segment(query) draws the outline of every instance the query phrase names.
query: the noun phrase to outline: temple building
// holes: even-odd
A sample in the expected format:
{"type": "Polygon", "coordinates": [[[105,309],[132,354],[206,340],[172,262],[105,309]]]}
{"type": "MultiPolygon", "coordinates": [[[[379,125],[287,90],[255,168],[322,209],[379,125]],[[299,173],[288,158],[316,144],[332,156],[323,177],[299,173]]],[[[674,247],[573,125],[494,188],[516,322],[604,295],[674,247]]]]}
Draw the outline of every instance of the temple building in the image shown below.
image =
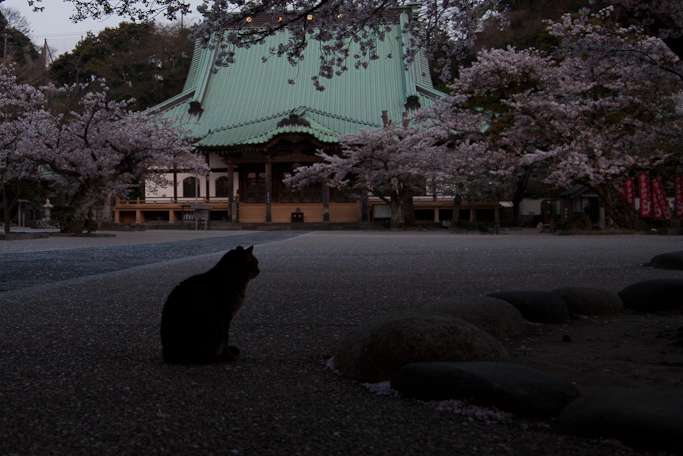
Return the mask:
{"type": "MultiPolygon", "coordinates": [[[[367,68],[352,68],[330,80],[321,79],[325,91],[316,90],[310,78],[318,74],[320,50],[316,42],[308,43],[304,60],[294,67],[285,58],[271,57],[264,62],[269,50],[288,40],[288,32],[280,32],[261,45],[236,50],[235,63],[223,68],[215,68],[216,51],[196,46],[192,64],[182,93],[154,107],[161,115],[172,118],[177,126],[190,131],[199,153],[204,154],[211,171],[208,177],[191,174],[182,170],[167,170],[172,185],[156,189],[145,189],[143,198],[135,200],[118,200],[114,208],[115,221],[122,223],[164,222],[176,223],[191,217],[198,206],[208,207],[210,220],[242,223],[355,222],[381,215],[383,203],[361,204],[348,193],[321,185],[295,190],[282,183],[297,167],[320,161],[315,151],[340,152],[337,136],[383,126],[383,116],[398,123],[407,111],[430,104],[443,94],[432,87],[427,59],[423,57],[405,66],[401,29],[409,10],[396,12],[397,24],[384,41],[378,43],[380,59],[369,62],[367,68]]],[[[426,210],[435,214],[433,220],[439,221],[438,210],[452,207],[452,200],[436,201],[430,197],[415,205],[416,210],[426,210]]],[[[251,26],[260,26],[256,19],[251,26]]]]}

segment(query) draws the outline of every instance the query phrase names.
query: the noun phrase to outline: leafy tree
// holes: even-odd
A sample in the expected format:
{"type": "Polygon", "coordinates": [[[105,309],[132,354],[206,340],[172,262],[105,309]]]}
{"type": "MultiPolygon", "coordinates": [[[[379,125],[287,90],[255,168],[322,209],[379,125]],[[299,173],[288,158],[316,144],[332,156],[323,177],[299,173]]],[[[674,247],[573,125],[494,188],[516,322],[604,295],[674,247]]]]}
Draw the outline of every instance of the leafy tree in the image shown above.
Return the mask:
{"type": "Polygon", "coordinates": [[[122,101],[132,98],[136,100],[135,107],[142,109],[155,105],[179,93],[182,89],[191,61],[194,44],[188,39],[189,30],[176,25],[163,26],[153,22],[137,23],[122,22],[117,28],[107,28],[96,35],[90,33],[70,52],[61,55],[50,67],[50,76],[60,85],[88,82],[94,79],[105,79],[110,87],[113,100],[122,101]]]}
{"type": "Polygon", "coordinates": [[[31,31],[25,18],[16,10],[0,5],[0,36],[2,40],[0,44],[2,51],[0,62],[10,65],[14,65],[16,70],[16,74],[20,82],[27,82],[33,84],[41,79],[44,75],[44,68],[41,68],[40,54],[30,38],[31,31]]]}
{"type": "Polygon", "coordinates": [[[6,234],[10,232],[10,216],[18,200],[35,181],[40,174],[35,162],[27,158],[27,151],[31,145],[24,140],[30,127],[27,118],[42,107],[45,100],[43,94],[38,90],[27,84],[19,84],[12,68],[0,63],[0,191],[3,196],[3,211],[5,219],[4,230],[6,234]]]}
{"type": "Polygon", "coordinates": [[[4,24],[4,27],[13,29],[18,31],[29,38],[33,32],[27,19],[16,9],[0,5],[0,14],[5,20],[0,20],[0,24],[4,24]]]}
{"type": "Polygon", "coordinates": [[[171,125],[170,121],[154,116],[147,112],[130,111],[131,101],[118,102],[109,100],[102,83],[99,87],[90,88],[80,85],[47,88],[55,98],[78,99],[79,110],[60,114],[43,110],[34,112],[30,119],[29,134],[23,139],[32,145],[27,154],[34,162],[43,166],[53,175],[56,183],[68,191],[73,211],[72,232],[81,233],[91,208],[105,195],[123,196],[142,179],[150,186],[166,184],[163,174],[157,171],[173,168],[192,169],[199,173],[205,171],[206,165],[199,155],[195,154],[189,138],[171,125]]]}

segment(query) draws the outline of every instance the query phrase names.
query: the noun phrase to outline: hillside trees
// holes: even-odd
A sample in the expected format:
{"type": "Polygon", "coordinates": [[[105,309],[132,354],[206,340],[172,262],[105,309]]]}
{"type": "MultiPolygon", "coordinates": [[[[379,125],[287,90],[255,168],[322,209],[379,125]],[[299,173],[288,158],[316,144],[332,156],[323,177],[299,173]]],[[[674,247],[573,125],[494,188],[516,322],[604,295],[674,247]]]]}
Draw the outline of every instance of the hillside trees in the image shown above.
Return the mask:
{"type": "Polygon", "coordinates": [[[70,52],[62,54],[50,67],[50,75],[58,85],[89,82],[94,79],[105,79],[110,88],[111,97],[115,100],[120,101],[132,98],[136,100],[133,106],[139,109],[150,107],[180,93],[190,66],[194,45],[188,38],[189,30],[178,25],[162,25],[152,22],[137,23],[123,22],[116,28],[106,28],[97,35],[89,34],[70,52]]]}
{"type": "Polygon", "coordinates": [[[2,40],[0,44],[0,62],[14,66],[18,80],[22,83],[26,82],[35,85],[45,81],[44,67],[41,63],[39,50],[31,41],[31,30],[26,19],[16,10],[0,4],[0,36],[2,40]]]}

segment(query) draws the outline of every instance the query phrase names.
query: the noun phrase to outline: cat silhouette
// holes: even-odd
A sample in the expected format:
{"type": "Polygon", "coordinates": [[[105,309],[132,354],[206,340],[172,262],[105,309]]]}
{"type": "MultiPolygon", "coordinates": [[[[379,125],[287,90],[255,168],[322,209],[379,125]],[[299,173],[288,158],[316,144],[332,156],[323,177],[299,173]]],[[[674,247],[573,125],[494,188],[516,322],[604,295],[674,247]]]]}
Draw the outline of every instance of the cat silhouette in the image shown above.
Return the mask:
{"type": "Polygon", "coordinates": [[[246,249],[240,246],[227,252],[217,264],[207,272],[193,276],[183,281],[172,290],[167,299],[163,308],[161,322],[161,335],[163,360],[168,363],[183,364],[226,362],[234,361],[240,350],[229,345],[229,331],[231,322],[242,305],[245,295],[247,283],[259,274],[258,261],[253,255],[253,246],[246,249]]]}

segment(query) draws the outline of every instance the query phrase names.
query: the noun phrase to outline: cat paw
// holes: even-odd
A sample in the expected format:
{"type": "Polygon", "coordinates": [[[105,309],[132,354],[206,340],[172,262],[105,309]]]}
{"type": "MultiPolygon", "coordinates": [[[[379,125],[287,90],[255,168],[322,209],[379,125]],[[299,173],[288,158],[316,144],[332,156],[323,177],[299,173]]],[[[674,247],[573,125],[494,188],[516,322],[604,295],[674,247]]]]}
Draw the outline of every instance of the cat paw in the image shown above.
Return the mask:
{"type": "Polygon", "coordinates": [[[235,346],[229,346],[228,348],[228,352],[231,354],[235,356],[239,356],[240,352],[239,348],[235,346]]]}
{"type": "Polygon", "coordinates": [[[232,362],[236,361],[237,357],[234,355],[230,353],[225,353],[220,357],[220,361],[223,362],[232,362]]]}

